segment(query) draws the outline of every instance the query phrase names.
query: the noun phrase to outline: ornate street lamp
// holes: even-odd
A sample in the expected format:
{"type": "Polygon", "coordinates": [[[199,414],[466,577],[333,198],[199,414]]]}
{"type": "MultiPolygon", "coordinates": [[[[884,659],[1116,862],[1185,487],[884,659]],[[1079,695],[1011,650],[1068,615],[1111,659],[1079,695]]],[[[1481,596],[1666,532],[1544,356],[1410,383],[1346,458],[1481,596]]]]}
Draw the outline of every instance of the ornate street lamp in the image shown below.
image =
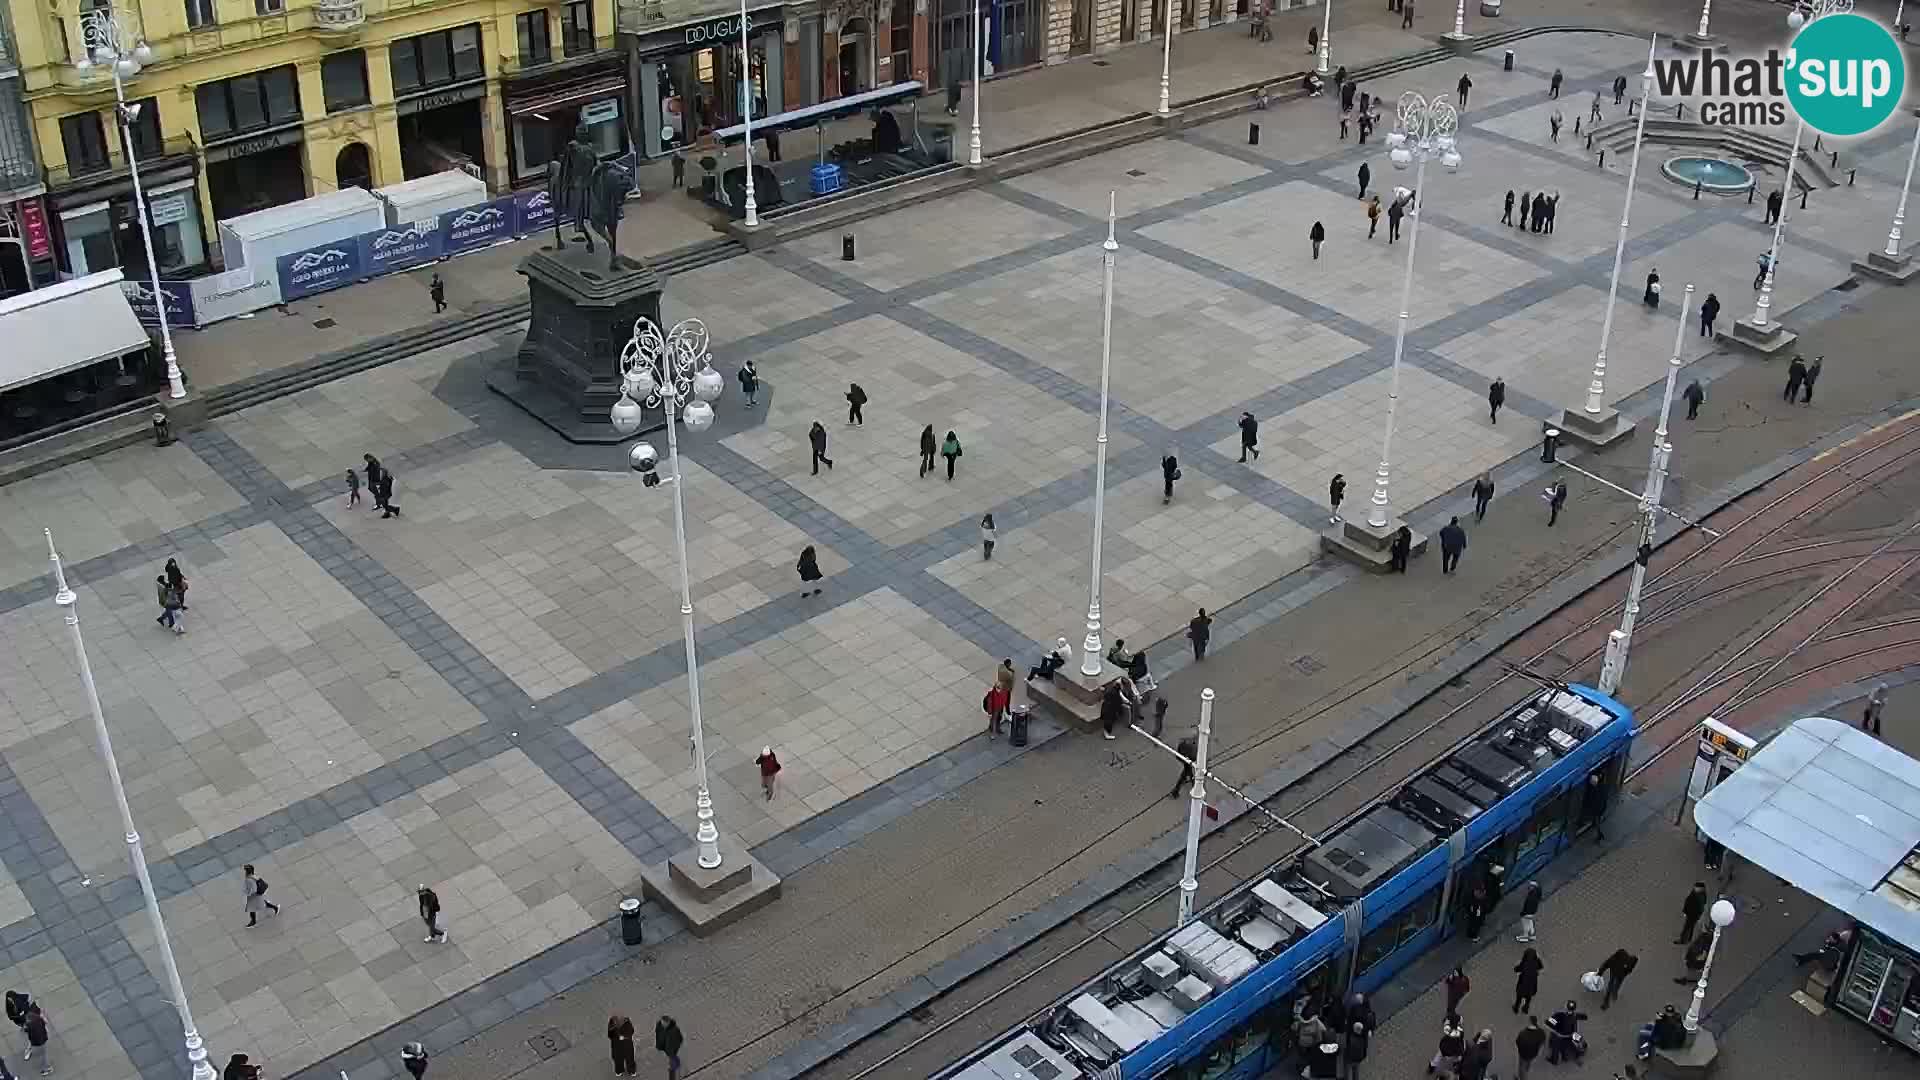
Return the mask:
{"type": "MultiPolygon", "coordinates": [[[[692,433],[706,431],[716,417],[711,404],[724,391],[724,378],[712,367],[707,327],[698,319],[685,319],[665,332],[645,316],[635,321],[633,332],[618,361],[622,377],[622,395],[609,411],[613,428],[624,436],[640,429],[645,408],[663,408],[666,422],[669,474],[663,481],[672,485],[676,551],[697,785],[696,801],[698,864],[705,869],[718,868],[722,860],[709,785],[703,729],[684,514],[683,477],[677,451],[676,413],[692,433]]],[[[631,467],[649,488],[663,482],[656,472],[658,459],[653,447],[644,441],[635,444],[628,455],[631,467]]]]}
{"type": "Polygon", "coordinates": [[[1102,246],[1103,285],[1103,320],[1099,414],[1096,443],[1096,490],[1094,499],[1089,604],[1087,619],[1087,635],[1084,640],[1081,673],[1089,679],[1097,678],[1102,672],[1101,610],[1102,562],[1106,460],[1107,452],[1114,275],[1118,246],[1115,236],[1117,193],[1110,192],[1108,234],[1102,246]]]}
{"type": "Polygon", "coordinates": [[[1733,903],[1721,898],[1713,904],[1708,914],[1713,926],[1712,936],[1700,977],[1694,989],[1690,1006],[1683,1020],[1684,1029],[1690,1034],[1698,1031],[1710,971],[1724,930],[1734,921],[1736,913],[1733,903]]]}

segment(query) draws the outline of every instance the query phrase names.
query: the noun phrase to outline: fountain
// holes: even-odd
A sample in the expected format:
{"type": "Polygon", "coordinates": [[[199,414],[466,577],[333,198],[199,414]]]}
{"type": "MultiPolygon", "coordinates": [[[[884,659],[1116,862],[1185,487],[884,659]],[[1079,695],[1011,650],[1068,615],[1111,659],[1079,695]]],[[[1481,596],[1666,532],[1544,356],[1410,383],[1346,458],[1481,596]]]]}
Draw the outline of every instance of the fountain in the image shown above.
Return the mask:
{"type": "Polygon", "coordinates": [[[1695,156],[1681,156],[1667,159],[1662,166],[1662,172],[1671,181],[1690,187],[1697,183],[1702,190],[1716,194],[1728,195],[1742,194],[1752,189],[1756,182],[1753,173],[1744,166],[1726,159],[1695,156]]]}

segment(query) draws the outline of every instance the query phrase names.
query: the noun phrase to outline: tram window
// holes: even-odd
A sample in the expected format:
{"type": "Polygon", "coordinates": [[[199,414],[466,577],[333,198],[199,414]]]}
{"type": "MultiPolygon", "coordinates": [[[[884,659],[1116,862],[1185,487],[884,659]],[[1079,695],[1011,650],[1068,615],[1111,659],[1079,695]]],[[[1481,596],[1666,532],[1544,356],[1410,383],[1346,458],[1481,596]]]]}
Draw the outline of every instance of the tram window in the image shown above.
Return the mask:
{"type": "Polygon", "coordinates": [[[1535,848],[1553,841],[1564,829],[1568,813],[1569,791],[1563,790],[1536,806],[1534,812],[1522,831],[1516,838],[1516,860],[1535,848]]]}
{"type": "Polygon", "coordinates": [[[1403,944],[1435,922],[1439,913],[1441,901],[1441,890],[1439,886],[1435,886],[1414,903],[1397,921],[1403,923],[1398,943],[1403,944]]]}

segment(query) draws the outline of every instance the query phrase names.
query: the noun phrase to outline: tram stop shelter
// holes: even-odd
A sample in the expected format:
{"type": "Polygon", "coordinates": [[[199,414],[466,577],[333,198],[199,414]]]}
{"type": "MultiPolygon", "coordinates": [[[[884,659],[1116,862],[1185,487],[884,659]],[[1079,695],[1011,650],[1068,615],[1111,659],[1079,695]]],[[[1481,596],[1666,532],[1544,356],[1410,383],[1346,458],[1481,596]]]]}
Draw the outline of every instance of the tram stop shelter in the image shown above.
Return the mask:
{"type": "Polygon", "coordinates": [[[1920,762],[1842,721],[1819,717],[1797,720],[1697,802],[1693,816],[1700,831],[1738,855],[1851,917],[1853,937],[1825,994],[1825,1004],[1858,1019],[1883,1036],[1920,1051],[1920,766],[1920,762]]]}

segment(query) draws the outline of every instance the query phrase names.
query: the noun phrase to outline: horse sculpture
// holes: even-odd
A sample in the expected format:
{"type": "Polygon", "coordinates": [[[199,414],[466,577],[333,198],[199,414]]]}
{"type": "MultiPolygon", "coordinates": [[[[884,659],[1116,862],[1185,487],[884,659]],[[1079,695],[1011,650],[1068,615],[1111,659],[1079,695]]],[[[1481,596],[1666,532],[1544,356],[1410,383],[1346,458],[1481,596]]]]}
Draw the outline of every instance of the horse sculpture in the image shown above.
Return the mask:
{"type": "Polygon", "coordinates": [[[574,240],[583,241],[589,254],[595,251],[592,232],[598,231],[610,247],[609,270],[617,267],[617,234],[626,198],[632,187],[632,172],[621,164],[601,162],[588,138],[587,128],[583,125],[576,128],[573,138],[547,169],[548,187],[553,208],[556,250],[564,250],[563,226],[570,219],[576,228],[574,240]]]}

